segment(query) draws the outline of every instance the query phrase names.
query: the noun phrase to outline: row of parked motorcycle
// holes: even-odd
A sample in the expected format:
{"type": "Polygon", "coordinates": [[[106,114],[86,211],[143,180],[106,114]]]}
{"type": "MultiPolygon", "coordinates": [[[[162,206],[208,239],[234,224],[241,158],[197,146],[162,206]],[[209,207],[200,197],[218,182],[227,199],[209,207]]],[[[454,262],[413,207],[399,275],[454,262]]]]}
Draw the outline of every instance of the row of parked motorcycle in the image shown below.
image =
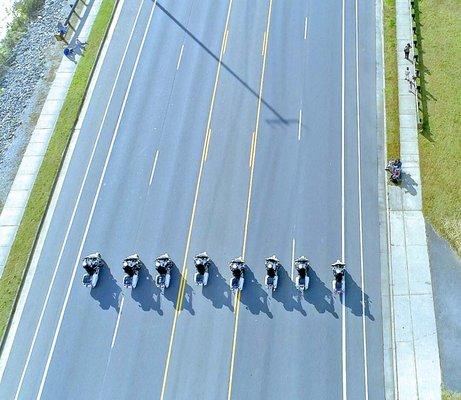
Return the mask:
{"type": "MultiPolygon", "coordinates": [[[[86,272],[81,280],[84,286],[94,288],[97,284],[99,277],[99,273],[104,264],[102,257],[100,253],[94,253],[84,257],[82,265],[86,272]]],[[[164,253],[155,259],[155,268],[157,272],[155,283],[162,293],[170,284],[173,262],[168,253],[164,253]]],[[[138,254],[132,254],[123,260],[122,267],[125,274],[123,279],[123,283],[126,288],[134,289],[137,285],[142,263],[138,254]]],[[[209,278],[209,268],[211,264],[211,259],[206,252],[198,253],[193,259],[196,271],[194,277],[194,282],[200,286],[207,286],[209,278]]],[[[242,257],[239,257],[232,260],[229,264],[229,268],[232,274],[229,283],[231,289],[234,294],[243,290],[244,282],[244,273],[246,265],[242,257]]],[[[309,288],[309,278],[308,274],[310,267],[309,261],[306,257],[302,256],[294,260],[294,266],[297,272],[295,279],[295,286],[301,293],[309,288]]],[[[278,272],[281,264],[278,258],[274,255],[265,259],[266,276],[265,277],[265,284],[270,295],[277,289],[278,281],[278,272]]],[[[338,260],[331,265],[334,278],[332,282],[332,290],[337,294],[343,293],[345,288],[345,282],[344,278],[345,268],[345,263],[338,260]]]]}

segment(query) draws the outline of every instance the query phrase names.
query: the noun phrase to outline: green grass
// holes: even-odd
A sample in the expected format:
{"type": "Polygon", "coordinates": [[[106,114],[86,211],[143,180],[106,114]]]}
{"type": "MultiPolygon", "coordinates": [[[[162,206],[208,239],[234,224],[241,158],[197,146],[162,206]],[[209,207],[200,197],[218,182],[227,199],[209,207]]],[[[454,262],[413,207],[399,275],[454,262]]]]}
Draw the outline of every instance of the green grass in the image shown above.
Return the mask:
{"type": "Polygon", "coordinates": [[[384,0],[383,4],[384,32],[385,89],[386,105],[386,125],[387,145],[388,159],[399,158],[400,154],[399,127],[398,108],[398,89],[397,84],[398,78],[398,74],[396,58],[396,23],[395,0],[384,0]]]}
{"type": "Polygon", "coordinates": [[[91,31],[84,57],[80,60],[64,104],[59,116],[53,135],[37,177],[20,226],[19,228],[0,282],[0,334],[3,343],[4,334],[11,316],[14,311],[16,300],[34,248],[35,241],[40,229],[63,159],[81,108],[97,57],[109,26],[117,0],[104,0],[102,4],[91,31]]]}
{"type": "MultiPolygon", "coordinates": [[[[419,97],[421,124],[419,143],[422,181],[423,211],[426,218],[440,235],[446,238],[457,253],[461,256],[461,170],[459,166],[461,158],[460,119],[461,113],[461,76],[459,72],[461,61],[461,0],[415,0],[416,35],[419,40],[416,48],[419,58],[417,66],[420,73],[420,92],[419,97]]],[[[384,40],[385,62],[387,145],[388,158],[396,158],[400,155],[399,137],[398,96],[396,52],[395,13],[395,0],[384,0],[384,40]]]]}
{"type": "Polygon", "coordinates": [[[418,67],[421,75],[420,83],[421,87],[420,106],[423,124],[419,140],[423,195],[423,210],[426,217],[438,232],[448,240],[457,253],[461,255],[461,102],[461,0],[456,0],[415,0],[419,61],[418,67]]]}
{"type": "Polygon", "coordinates": [[[449,391],[444,389],[442,392],[442,400],[461,400],[461,393],[457,393],[449,391]]]}

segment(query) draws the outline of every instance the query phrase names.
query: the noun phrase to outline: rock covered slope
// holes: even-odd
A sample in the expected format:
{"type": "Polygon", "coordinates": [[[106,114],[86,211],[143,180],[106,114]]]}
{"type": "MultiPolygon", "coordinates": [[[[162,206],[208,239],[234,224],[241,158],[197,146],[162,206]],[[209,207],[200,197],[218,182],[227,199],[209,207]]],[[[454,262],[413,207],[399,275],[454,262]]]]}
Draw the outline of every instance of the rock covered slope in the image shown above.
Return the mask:
{"type": "Polygon", "coordinates": [[[22,38],[15,47],[11,66],[0,82],[1,91],[0,96],[0,207],[3,205],[13,180],[33,128],[39,114],[55,70],[62,55],[63,46],[55,41],[54,35],[58,21],[63,21],[69,11],[69,2],[60,0],[45,0],[45,4],[37,19],[30,22],[28,29],[22,38]]]}

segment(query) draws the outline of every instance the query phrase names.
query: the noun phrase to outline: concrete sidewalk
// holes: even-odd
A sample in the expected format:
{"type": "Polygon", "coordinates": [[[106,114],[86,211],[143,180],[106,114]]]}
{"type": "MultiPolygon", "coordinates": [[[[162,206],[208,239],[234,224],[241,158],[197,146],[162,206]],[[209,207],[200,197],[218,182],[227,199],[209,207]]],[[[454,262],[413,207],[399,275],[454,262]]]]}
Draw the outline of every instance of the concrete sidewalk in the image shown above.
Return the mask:
{"type": "Polygon", "coordinates": [[[424,218],[422,212],[421,181],[419,163],[417,112],[417,100],[415,90],[411,91],[409,82],[405,80],[405,71],[408,66],[414,74],[414,62],[405,60],[403,49],[407,43],[413,44],[411,7],[410,0],[396,0],[397,58],[398,64],[399,112],[401,157],[404,174],[401,186],[388,185],[388,193],[390,237],[391,292],[393,307],[393,322],[395,355],[397,398],[401,400],[436,400],[441,398],[441,379],[439,355],[431,278],[424,218]]]}
{"type": "MultiPolygon", "coordinates": [[[[24,212],[37,175],[45,154],[52,134],[73,77],[80,54],[75,54],[75,62],[64,56],[59,67],[26,150],[0,216],[0,277],[1,277],[24,212]]],[[[81,42],[86,42],[99,9],[102,0],[94,0],[89,2],[81,19],[86,21],[77,30],[81,42]]],[[[71,43],[75,41],[75,36],[71,43]]]]}

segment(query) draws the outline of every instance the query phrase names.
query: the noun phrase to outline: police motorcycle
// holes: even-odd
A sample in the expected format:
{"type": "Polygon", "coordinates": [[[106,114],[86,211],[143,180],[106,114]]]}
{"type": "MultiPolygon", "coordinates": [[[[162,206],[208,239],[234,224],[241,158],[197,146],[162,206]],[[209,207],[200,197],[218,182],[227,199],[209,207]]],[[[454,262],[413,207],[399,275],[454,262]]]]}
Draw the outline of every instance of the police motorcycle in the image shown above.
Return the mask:
{"type": "Polygon", "coordinates": [[[295,285],[297,289],[301,292],[308,289],[309,284],[309,280],[308,273],[310,266],[309,261],[306,257],[302,256],[295,260],[295,268],[297,272],[297,275],[295,279],[295,285]]]}
{"type": "Polygon", "coordinates": [[[82,265],[86,272],[87,273],[83,275],[82,280],[83,285],[87,287],[94,288],[98,281],[100,268],[102,267],[103,263],[102,258],[100,253],[92,253],[85,257],[82,262],[82,265]]]}
{"type": "Polygon", "coordinates": [[[171,267],[173,263],[168,253],[165,253],[156,258],[155,262],[155,266],[157,273],[155,281],[156,286],[160,289],[163,294],[164,289],[169,287],[171,275],[171,267]]]}
{"type": "Polygon", "coordinates": [[[138,254],[132,254],[123,260],[122,267],[125,273],[123,280],[123,283],[126,288],[130,288],[134,289],[137,285],[139,276],[139,272],[141,268],[141,262],[138,254]]]}
{"type": "Polygon", "coordinates": [[[194,261],[196,272],[194,276],[194,280],[197,285],[202,286],[206,286],[208,281],[209,275],[209,267],[211,260],[206,251],[198,254],[194,257],[194,261]]]}
{"type": "Polygon", "coordinates": [[[232,260],[229,264],[229,268],[232,272],[232,276],[230,280],[230,287],[234,296],[240,291],[242,291],[244,283],[244,271],[245,265],[244,261],[242,257],[239,257],[232,260]]]}
{"type": "Polygon", "coordinates": [[[272,256],[265,259],[266,274],[265,279],[265,284],[270,294],[277,289],[278,279],[278,270],[280,266],[280,262],[276,256],[272,254],[272,256]]]}
{"type": "Polygon", "coordinates": [[[337,294],[341,294],[345,292],[345,267],[346,267],[345,263],[341,261],[339,259],[331,265],[333,273],[334,278],[332,282],[332,288],[334,293],[337,294]]]}

